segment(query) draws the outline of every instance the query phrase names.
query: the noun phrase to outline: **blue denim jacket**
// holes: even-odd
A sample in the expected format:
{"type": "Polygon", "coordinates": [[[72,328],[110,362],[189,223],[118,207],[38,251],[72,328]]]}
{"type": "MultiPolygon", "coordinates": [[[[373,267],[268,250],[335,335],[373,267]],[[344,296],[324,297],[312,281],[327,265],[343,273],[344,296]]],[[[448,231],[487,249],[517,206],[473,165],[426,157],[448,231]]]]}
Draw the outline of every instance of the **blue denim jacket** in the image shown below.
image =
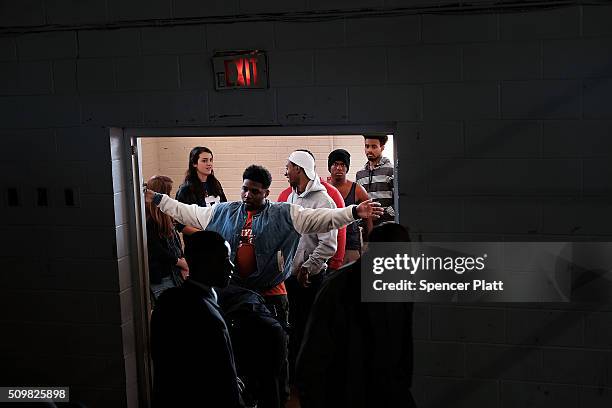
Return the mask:
{"type": "MultiPolygon", "coordinates": [[[[262,291],[273,287],[279,284],[289,277],[291,273],[291,267],[300,236],[294,227],[290,213],[290,206],[286,203],[272,203],[267,201],[262,210],[253,216],[252,229],[257,267],[257,271],[243,280],[237,274],[231,279],[234,283],[256,291],[262,291]]],[[[230,243],[232,261],[235,261],[242,229],[247,218],[247,213],[242,202],[226,202],[216,204],[215,212],[205,229],[217,232],[221,235],[230,243]]]]}
{"type": "MultiPolygon", "coordinates": [[[[320,208],[316,209],[305,208],[287,203],[274,203],[266,202],[263,209],[254,216],[252,225],[257,267],[257,272],[243,280],[236,277],[234,282],[249,289],[260,291],[274,287],[285,280],[291,274],[291,267],[300,235],[331,231],[348,224],[357,218],[355,205],[339,209],[320,208]]],[[[216,231],[229,242],[232,250],[232,260],[235,260],[240,236],[247,214],[242,202],[233,202],[219,203],[212,207],[200,207],[196,204],[188,205],[156,192],[153,202],[164,212],[183,224],[195,226],[202,229],[216,231]]]]}

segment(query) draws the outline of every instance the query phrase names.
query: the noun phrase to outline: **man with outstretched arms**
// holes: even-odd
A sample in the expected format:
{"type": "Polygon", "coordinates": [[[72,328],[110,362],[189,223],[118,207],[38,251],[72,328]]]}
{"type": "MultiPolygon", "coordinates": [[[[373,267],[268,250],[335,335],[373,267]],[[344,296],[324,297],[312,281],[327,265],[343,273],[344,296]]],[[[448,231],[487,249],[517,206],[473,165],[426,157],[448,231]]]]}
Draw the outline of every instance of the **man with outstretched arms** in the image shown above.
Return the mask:
{"type": "Polygon", "coordinates": [[[261,293],[273,288],[283,282],[291,273],[292,262],[300,235],[330,231],[348,224],[357,219],[370,217],[377,218],[383,213],[380,204],[367,201],[341,209],[329,209],[325,208],[311,209],[287,203],[273,203],[267,200],[271,178],[269,171],[261,166],[253,165],[244,170],[240,202],[220,203],[212,207],[204,207],[183,204],[165,195],[146,190],[146,200],[157,204],[160,210],[182,223],[218,232],[229,242],[232,250],[232,258],[238,266],[238,276],[235,283],[261,293]]]}
{"type": "MultiPolygon", "coordinates": [[[[244,170],[240,201],[219,203],[211,207],[183,204],[167,196],[149,190],[145,190],[145,200],[156,204],[160,210],[183,224],[219,233],[230,244],[232,261],[237,265],[237,274],[233,275],[230,286],[219,293],[221,305],[228,315],[243,304],[245,298],[253,299],[261,296],[273,316],[282,321],[282,308],[272,300],[279,298],[278,294],[284,290],[284,282],[291,273],[293,261],[300,235],[331,231],[360,218],[379,217],[382,213],[381,205],[368,201],[340,209],[319,208],[311,209],[288,203],[273,203],[267,199],[272,178],[268,170],[261,166],[253,165],[244,170]]],[[[279,341],[267,351],[250,350],[248,343],[245,347],[236,346],[237,354],[248,347],[250,351],[244,353],[244,358],[237,357],[238,365],[248,366],[246,375],[267,379],[264,388],[256,391],[257,397],[264,406],[282,406],[286,397],[278,394],[282,387],[279,379],[282,362],[286,358],[283,354],[283,337],[268,319],[257,330],[251,330],[236,339],[240,342],[255,335],[263,336],[262,326],[273,334],[268,337],[279,341]],[[249,361],[257,357],[262,358],[249,361]]],[[[242,327],[268,318],[261,313],[242,322],[242,327]]],[[[255,304],[248,309],[259,307],[255,304]]]]}

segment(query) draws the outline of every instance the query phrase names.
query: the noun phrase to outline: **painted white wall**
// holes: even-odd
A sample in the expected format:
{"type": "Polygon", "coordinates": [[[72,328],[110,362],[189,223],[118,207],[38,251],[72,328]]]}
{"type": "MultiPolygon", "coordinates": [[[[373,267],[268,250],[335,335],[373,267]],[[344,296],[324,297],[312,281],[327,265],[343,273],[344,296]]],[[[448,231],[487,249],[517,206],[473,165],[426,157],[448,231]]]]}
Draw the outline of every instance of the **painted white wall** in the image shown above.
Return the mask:
{"type": "Polygon", "coordinates": [[[163,174],[172,178],[174,182],[171,196],[175,195],[176,191],[184,179],[190,150],[196,146],[205,146],[213,151],[215,175],[221,182],[228,200],[239,200],[243,171],[249,164],[258,164],[264,166],[271,172],[273,180],[270,190],[270,196],[273,201],[288,185],[285,174],[285,165],[291,152],[297,149],[309,149],[315,157],[317,173],[326,180],[329,175],[327,164],[327,156],[333,149],[342,148],[351,153],[351,164],[348,174],[348,179],[355,180],[355,174],[366,162],[363,145],[363,137],[359,135],[334,136],[330,135],[306,136],[229,136],[223,137],[186,137],[164,138],[143,138],[143,175],[145,180],[156,174],[163,174]]]}

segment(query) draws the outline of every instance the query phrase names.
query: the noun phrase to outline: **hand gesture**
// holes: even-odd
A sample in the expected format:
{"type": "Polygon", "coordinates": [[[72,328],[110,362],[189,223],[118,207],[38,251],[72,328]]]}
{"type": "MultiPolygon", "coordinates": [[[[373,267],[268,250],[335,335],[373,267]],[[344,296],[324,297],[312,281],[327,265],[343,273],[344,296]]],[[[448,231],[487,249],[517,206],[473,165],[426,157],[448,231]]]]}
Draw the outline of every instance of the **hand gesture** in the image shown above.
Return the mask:
{"type": "Polygon", "coordinates": [[[376,202],[371,199],[361,202],[357,207],[357,213],[361,219],[366,219],[370,218],[377,219],[383,214],[384,210],[379,202],[376,202]]]}
{"type": "Polygon", "coordinates": [[[178,258],[176,264],[177,267],[180,268],[181,277],[185,280],[188,278],[189,274],[189,268],[185,258],[178,258]]]}
{"type": "Polygon", "coordinates": [[[146,188],[144,190],[145,203],[151,203],[153,200],[155,193],[154,191],[146,188]]]}

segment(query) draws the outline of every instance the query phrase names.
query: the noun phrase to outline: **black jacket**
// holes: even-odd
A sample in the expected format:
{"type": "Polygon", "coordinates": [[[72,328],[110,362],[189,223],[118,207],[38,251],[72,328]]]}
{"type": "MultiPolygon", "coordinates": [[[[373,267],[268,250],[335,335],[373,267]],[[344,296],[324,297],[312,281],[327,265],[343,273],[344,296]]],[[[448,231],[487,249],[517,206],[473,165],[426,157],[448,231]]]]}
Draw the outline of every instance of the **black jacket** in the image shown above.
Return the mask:
{"type": "Polygon", "coordinates": [[[169,289],[162,293],[152,315],[151,324],[151,346],[153,361],[154,380],[153,389],[153,407],[209,407],[213,408],[222,407],[234,408],[242,406],[238,388],[236,371],[232,347],[227,327],[211,292],[187,280],[183,286],[169,289]]]}
{"type": "Polygon", "coordinates": [[[171,275],[179,257],[183,257],[182,253],[180,241],[177,233],[173,231],[173,237],[159,237],[159,229],[157,225],[153,220],[149,218],[146,223],[147,235],[147,246],[149,270],[149,277],[150,283],[155,284],[161,283],[161,279],[171,275]]]}
{"type": "Polygon", "coordinates": [[[360,301],[360,261],[344,267],[333,273],[324,281],[315,299],[296,364],[296,380],[302,408],[352,407],[357,408],[413,407],[414,403],[410,391],[413,361],[412,350],[412,303],[365,303],[360,301]]]}
{"type": "MultiPolygon", "coordinates": [[[[196,204],[201,207],[206,207],[205,196],[197,196],[193,192],[191,186],[193,185],[187,181],[180,185],[176,193],[175,197],[177,201],[187,204],[196,204]]],[[[228,202],[221,186],[219,196],[214,196],[219,198],[220,202],[228,202]]],[[[183,238],[186,247],[191,245],[190,236],[184,233],[183,238]]],[[[176,222],[176,227],[179,232],[182,232],[185,226],[183,224],[176,222]]],[[[207,194],[209,194],[209,189],[207,187],[207,194]]]]}

